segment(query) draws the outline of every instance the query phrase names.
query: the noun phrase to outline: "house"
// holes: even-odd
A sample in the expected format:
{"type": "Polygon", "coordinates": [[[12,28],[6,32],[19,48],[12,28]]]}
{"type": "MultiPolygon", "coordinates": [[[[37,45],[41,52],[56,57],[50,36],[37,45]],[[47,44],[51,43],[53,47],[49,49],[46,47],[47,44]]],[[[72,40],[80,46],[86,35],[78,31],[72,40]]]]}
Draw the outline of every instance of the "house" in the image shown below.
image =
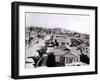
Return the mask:
{"type": "Polygon", "coordinates": [[[90,57],[89,59],[90,55],[90,50],[89,46],[85,45],[87,44],[83,44],[79,47],[81,52],[80,59],[80,61],[84,63],[89,64],[90,62],[90,57]]]}
{"type": "Polygon", "coordinates": [[[78,47],[81,49],[81,53],[84,55],[87,55],[89,58],[90,53],[90,49],[89,46],[85,45],[87,44],[83,44],[78,47]]]}
{"type": "Polygon", "coordinates": [[[75,55],[71,53],[69,53],[64,56],[65,58],[65,65],[70,64],[71,64],[74,63],[72,64],[79,62],[80,62],[80,60],[79,56],[75,55]]]}
{"type": "Polygon", "coordinates": [[[57,41],[59,44],[59,45],[64,44],[65,46],[70,45],[71,45],[71,41],[69,36],[68,38],[66,35],[54,35],[53,37],[53,41],[54,43],[56,39],[57,41]]]}
{"type": "Polygon", "coordinates": [[[59,48],[58,47],[54,49],[55,61],[56,62],[60,64],[67,65],[72,65],[72,62],[75,66],[75,62],[76,63],[80,62],[80,56],[77,54],[71,53],[71,51],[67,49],[68,50],[63,50],[63,47],[59,48]]]}

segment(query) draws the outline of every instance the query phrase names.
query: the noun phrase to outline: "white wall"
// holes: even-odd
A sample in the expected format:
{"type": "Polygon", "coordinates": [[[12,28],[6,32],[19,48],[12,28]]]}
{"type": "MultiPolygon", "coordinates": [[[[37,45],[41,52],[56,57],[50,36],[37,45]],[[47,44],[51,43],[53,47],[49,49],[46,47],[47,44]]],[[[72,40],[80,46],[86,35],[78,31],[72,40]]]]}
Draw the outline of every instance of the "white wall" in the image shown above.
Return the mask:
{"type": "MultiPolygon", "coordinates": [[[[10,64],[11,60],[11,2],[15,0],[1,0],[0,3],[0,38],[1,36],[0,43],[0,81],[12,81],[14,80],[10,78],[10,73],[11,65],[10,67],[11,63],[10,64]]],[[[66,81],[81,81],[79,80],[84,81],[99,81],[100,79],[100,74],[96,75],[90,75],[74,76],[59,77],[47,78],[31,79],[26,79],[26,81],[30,81],[28,80],[33,81],[33,80],[42,81],[48,81],[46,80],[50,81],[52,80],[53,81],[59,80],[59,81],[63,80],[66,81]]],[[[100,0],[21,0],[24,1],[41,2],[48,3],[52,3],[65,4],[80,5],[94,6],[98,6],[98,10],[99,10],[100,8],[100,0]]],[[[98,17],[98,21],[99,23],[100,19],[99,17],[100,17],[99,15],[98,17]]],[[[99,31],[99,26],[100,24],[98,23],[99,25],[98,24],[98,29],[99,31]]],[[[97,68],[100,68],[100,64],[98,62],[99,66],[98,64],[99,67],[97,68]]],[[[100,11],[97,12],[99,12],[98,14],[100,14],[100,13],[100,11]]],[[[100,59],[97,61],[100,62],[100,59]]],[[[100,41],[100,37],[99,40],[97,41],[100,41]]],[[[100,45],[100,43],[97,44],[100,45]]],[[[97,56],[100,57],[100,55],[97,56]]],[[[99,33],[100,35],[100,30],[99,33]]],[[[100,54],[100,51],[99,52],[100,54]]],[[[100,70],[99,71],[100,73],[100,70]]]]}

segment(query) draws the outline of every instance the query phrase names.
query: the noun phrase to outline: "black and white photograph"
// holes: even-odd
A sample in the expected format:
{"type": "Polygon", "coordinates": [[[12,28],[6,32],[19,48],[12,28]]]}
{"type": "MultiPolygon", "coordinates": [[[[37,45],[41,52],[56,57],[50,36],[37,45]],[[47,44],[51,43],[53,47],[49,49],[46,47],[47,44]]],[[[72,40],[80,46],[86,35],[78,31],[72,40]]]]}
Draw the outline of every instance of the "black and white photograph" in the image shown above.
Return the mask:
{"type": "Polygon", "coordinates": [[[88,31],[85,33],[84,33],[81,31],[70,30],[69,27],[73,27],[77,26],[82,27],[87,27],[87,31],[89,28],[89,23],[90,23],[89,19],[89,15],[79,14],[62,14],[54,13],[56,14],[48,13],[42,13],[26,12],[25,15],[25,51],[25,68],[28,69],[32,69],[40,67],[65,67],[67,68],[69,66],[85,66],[89,65],[90,61],[90,36],[88,31]]]}
{"type": "Polygon", "coordinates": [[[12,5],[12,52],[11,63],[12,67],[11,72],[11,77],[15,79],[34,78],[48,77],[63,76],[81,75],[92,74],[97,74],[97,7],[95,6],[72,5],[71,5],[42,3],[21,2],[13,2],[12,5]]]}

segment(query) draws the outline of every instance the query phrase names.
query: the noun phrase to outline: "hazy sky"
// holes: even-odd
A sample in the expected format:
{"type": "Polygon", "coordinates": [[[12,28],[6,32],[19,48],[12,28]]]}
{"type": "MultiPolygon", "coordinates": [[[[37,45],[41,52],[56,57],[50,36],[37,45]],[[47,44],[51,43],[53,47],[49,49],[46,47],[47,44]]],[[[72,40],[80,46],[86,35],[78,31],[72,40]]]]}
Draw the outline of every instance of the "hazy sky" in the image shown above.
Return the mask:
{"type": "Polygon", "coordinates": [[[90,28],[89,23],[90,25],[89,20],[89,16],[87,15],[73,15],[65,14],[67,15],[61,14],[54,14],[40,13],[27,13],[25,14],[26,18],[26,26],[40,26],[49,28],[53,28],[57,27],[64,28],[71,30],[80,32],[81,33],[85,33],[89,34],[90,32],[90,28]]]}

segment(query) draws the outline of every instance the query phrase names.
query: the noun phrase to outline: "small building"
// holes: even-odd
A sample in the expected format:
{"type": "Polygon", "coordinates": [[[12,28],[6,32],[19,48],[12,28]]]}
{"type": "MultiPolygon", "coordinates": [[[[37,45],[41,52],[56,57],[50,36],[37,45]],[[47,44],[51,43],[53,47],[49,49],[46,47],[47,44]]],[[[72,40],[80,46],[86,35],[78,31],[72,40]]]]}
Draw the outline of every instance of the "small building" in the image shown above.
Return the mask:
{"type": "Polygon", "coordinates": [[[65,50],[59,49],[55,49],[54,52],[55,58],[55,62],[66,65],[71,65],[73,64],[76,65],[74,64],[80,62],[80,56],[78,55],[76,55],[70,52],[72,51],[68,50],[65,50]]]}
{"type": "Polygon", "coordinates": [[[69,64],[67,65],[74,63],[72,64],[79,62],[80,62],[80,60],[79,56],[77,56],[71,53],[69,53],[64,56],[65,58],[65,65],[66,65],[69,64]]]}
{"type": "Polygon", "coordinates": [[[87,55],[89,58],[90,53],[90,49],[89,46],[85,45],[87,44],[83,44],[80,46],[81,52],[83,55],[87,55]]]}
{"type": "Polygon", "coordinates": [[[53,37],[53,41],[54,43],[56,39],[57,41],[59,44],[59,45],[64,44],[65,46],[70,45],[71,45],[71,41],[69,36],[68,38],[66,35],[54,35],[53,37]]]}
{"type": "Polygon", "coordinates": [[[80,47],[81,54],[80,57],[80,61],[84,63],[89,64],[90,62],[90,57],[89,59],[90,55],[90,50],[89,46],[85,45],[87,44],[82,44],[80,47]]]}

